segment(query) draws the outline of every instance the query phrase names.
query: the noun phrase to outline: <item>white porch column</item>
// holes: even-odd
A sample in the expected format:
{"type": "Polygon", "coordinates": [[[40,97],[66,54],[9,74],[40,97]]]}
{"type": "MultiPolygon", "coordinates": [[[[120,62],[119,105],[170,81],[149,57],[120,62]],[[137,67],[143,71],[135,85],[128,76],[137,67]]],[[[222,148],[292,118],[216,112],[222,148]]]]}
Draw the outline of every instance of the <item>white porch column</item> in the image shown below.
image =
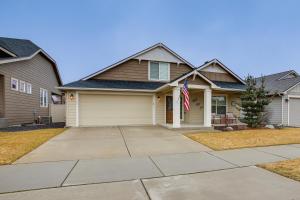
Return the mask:
{"type": "Polygon", "coordinates": [[[156,106],[157,102],[155,101],[157,101],[157,97],[155,93],[152,98],[152,124],[155,125],[156,125],[156,106]]]}
{"type": "Polygon", "coordinates": [[[178,86],[173,88],[173,128],[179,128],[180,126],[180,86],[179,88],[178,86]]]}
{"type": "Polygon", "coordinates": [[[211,93],[212,93],[211,89],[205,89],[204,92],[204,126],[207,127],[211,127],[211,93]]]}

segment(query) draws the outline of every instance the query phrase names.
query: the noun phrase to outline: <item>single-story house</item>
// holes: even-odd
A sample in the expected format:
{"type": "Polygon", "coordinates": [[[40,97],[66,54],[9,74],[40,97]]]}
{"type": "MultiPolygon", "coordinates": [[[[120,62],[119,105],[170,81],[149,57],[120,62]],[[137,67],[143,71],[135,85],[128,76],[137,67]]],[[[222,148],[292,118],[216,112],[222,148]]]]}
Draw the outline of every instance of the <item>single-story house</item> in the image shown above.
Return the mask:
{"type": "MultiPolygon", "coordinates": [[[[288,71],[282,72],[265,76],[263,76],[265,84],[265,89],[269,91],[269,94],[273,96],[272,98],[272,102],[268,105],[266,109],[267,113],[267,119],[269,124],[281,124],[287,126],[293,126],[300,127],[300,77],[298,73],[292,69],[288,71]]],[[[257,84],[260,85],[262,80],[262,77],[256,78],[257,84]]]]}
{"type": "Polygon", "coordinates": [[[55,87],[62,86],[62,83],[58,69],[55,60],[51,57],[41,48],[29,40],[12,38],[0,37],[0,126],[4,127],[8,125],[16,125],[28,123],[32,123],[37,120],[39,116],[42,117],[49,118],[50,113],[49,104],[53,102],[62,102],[62,95],[60,90],[55,87]]]}
{"type": "Polygon", "coordinates": [[[59,88],[65,91],[66,95],[66,125],[73,127],[100,126],[133,125],[160,125],[173,128],[195,126],[208,127],[212,127],[212,115],[225,115],[229,113],[238,117],[240,113],[238,106],[241,92],[245,89],[245,83],[240,77],[218,60],[214,59],[205,63],[199,67],[195,67],[164,44],[159,43],[124,59],[85,77],[80,80],[66,84],[59,88]],[[188,80],[188,86],[190,97],[190,111],[186,112],[183,105],[182,87],[185,80],[188,80]]]}

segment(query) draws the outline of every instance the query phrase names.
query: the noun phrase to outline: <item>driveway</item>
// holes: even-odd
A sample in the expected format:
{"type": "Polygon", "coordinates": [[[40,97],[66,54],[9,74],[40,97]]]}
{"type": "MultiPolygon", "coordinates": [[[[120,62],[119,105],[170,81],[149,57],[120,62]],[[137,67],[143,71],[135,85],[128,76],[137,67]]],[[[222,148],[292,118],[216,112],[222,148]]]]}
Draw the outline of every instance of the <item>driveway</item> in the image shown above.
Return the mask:
{"type": "Polygon", "coordinates": [[[77,160],[103,158],[131,157],[168,154],[183,153],[209,151],[210,149],[184,136],[179,132],[156,126],[128,127],[123,127],[108,127],[86,128],[70,128],[60,135],[50,140],[15,162],[16,163],[26,163],[52,161],[77,160]]]}

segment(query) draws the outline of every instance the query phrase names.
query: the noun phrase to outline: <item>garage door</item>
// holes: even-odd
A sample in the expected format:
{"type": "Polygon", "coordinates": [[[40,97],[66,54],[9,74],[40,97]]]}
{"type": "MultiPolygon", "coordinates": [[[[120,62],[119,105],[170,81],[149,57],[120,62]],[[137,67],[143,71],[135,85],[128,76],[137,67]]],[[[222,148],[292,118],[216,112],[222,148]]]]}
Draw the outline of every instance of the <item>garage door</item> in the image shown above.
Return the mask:
{"type": "Polygon", "coordinates": [[[126,125],[141,125],[152,124],[152,96],[130,95],[84,95],[80,95],[79,106],[79,126],[103,126],[126,125]]]}
{"type": "Polygon", "coordinates": [[[292,126],[296,126],[300,127],[300,99],[298,98],[290,98],[289,103],[289,125],[292,126]]]}

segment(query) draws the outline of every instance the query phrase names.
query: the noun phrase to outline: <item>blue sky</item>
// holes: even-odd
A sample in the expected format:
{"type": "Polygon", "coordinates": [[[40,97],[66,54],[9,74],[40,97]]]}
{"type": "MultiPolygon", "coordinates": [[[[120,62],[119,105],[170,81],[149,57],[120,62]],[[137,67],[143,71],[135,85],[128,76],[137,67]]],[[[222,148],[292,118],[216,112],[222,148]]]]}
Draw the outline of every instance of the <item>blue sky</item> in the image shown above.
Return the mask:
{"type": "Polygon", "coordinates": [[[292,69],[300,71],[300,1],[276,1],[256,0],[243,1],[239,0],[199,1],[156,0],[138,1],[55,0],[48,1],[38,0],[0,0],[2,9],[0,13],[0,36],[30,39],[41,47],[56,60],[64,83],[77,80],[134,53],[158,42],[162,42],[196,66],[200,65],[213,58],[217,58],[242,77],[246,76],[248,73],[256,76],[292,69]]]}

